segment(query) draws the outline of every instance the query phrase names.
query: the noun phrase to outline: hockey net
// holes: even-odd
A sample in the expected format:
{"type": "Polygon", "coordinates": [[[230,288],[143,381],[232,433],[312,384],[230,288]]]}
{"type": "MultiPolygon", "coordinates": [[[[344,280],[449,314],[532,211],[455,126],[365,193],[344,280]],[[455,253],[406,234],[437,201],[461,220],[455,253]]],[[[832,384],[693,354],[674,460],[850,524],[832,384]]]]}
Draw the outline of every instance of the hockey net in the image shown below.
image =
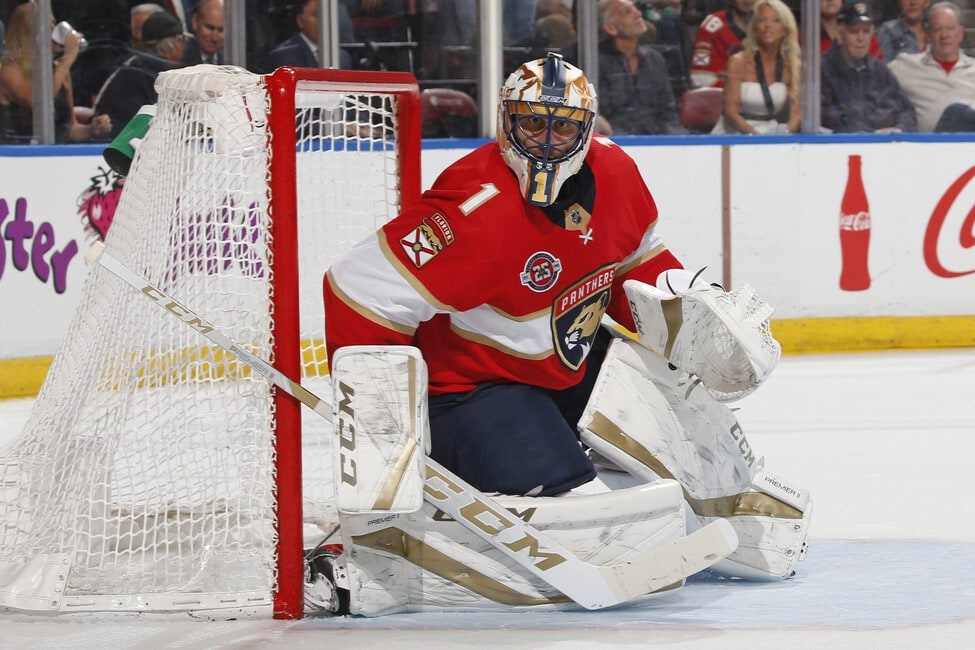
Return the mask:
{"type": "MultiPolygon", "coordinates": [[[[302,616],[303,544],[324,538],[335,524],[327,425],[227,354],[100,267],[93,267],[79,306],[22,434],[0,452],[0,608],[30,612],[216,610],[302,616]]],[[[263,77],[232,67],[199,66],[160,74],[156,116],[137,154],[105,245],[110,254],[264,359],[324,396],[327,392],[321,281],[331,259],[393,216],[419,193],[419,122],[416,81],[409,74],[282,69],[263,77]]]]}

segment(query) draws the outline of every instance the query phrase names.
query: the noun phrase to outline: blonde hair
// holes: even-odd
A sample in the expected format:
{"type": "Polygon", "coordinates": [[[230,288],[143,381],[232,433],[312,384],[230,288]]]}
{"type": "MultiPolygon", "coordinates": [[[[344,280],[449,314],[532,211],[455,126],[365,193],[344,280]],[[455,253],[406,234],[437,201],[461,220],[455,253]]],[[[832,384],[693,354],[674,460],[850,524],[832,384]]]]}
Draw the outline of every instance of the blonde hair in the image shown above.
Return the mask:
{"type": "Polygon", "coordinates": [[[31,3],[23,3],[15,8],[7,25],[3,57],[4,61],[16,63],[20,66],[27,80],[31,79],[32,18],[32,8],[31,3]]]}
{"type": "Polygon", "coordinates": [[[798,29],[795,17],[789,7],[781,0],[757,0],[753,8],[752,16],[746,28],[746,35],[743,41],[743,48],[751,55],[757,47],[757,40],[755,32],[756,17],[763,6],[770,6],[786,28],[786,35],[779,50],[785,66],[790,72],[790,92],[794,97],[798,97],[800,85],[800,59],[801,51],[798,39],[798,29]]]}

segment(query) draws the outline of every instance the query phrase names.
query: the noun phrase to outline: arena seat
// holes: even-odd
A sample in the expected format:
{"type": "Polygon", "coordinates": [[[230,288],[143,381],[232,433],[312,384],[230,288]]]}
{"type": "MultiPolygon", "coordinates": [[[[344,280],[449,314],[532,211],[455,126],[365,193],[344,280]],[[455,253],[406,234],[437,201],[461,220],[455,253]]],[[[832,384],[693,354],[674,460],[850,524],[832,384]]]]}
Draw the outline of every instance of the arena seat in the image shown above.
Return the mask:
{"type": "Polygon", "coordinates": [[[723,89],[716,87],[702,87],[689,90],[682,95],[680,101],[680,123],[686,128],[694,132],[701,133],[709,133],[721,116],[723,103],[723,89]]]}

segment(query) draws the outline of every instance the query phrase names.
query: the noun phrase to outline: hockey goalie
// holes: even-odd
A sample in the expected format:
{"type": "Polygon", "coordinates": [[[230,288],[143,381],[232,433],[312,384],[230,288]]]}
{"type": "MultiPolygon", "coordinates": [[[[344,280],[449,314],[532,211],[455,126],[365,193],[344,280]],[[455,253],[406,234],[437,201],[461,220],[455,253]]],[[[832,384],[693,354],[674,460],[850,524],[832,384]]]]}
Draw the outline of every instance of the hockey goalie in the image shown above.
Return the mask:
{"type": "Polygon", "coordinates": [[[317,549],[308,578],[311,599],[324,608],[368,615],[404,611],[612,605],[679,589],[688,575],[706,568],[726,576],[765,580],[788,578],[804,552],[812,504],[805,490],[763,468],[726,403],[758,388],[776,365],[781,350],[768,331],[771,309],[747,286],[728,293],[684,269],[656,232],[657,207],[633,160],[611,141],[594,135],[598,99],[582,71],[552,54],[519,67],[501,88],[496,141],[480,147],[447,168],[420,200],[332,264],[324,279],[326,335],[332,372],[339,458],[336,471],[341,519],[342,544],[317,549]],[[635,335],[622,337],[606,325],[607,317],[635,335]]]}

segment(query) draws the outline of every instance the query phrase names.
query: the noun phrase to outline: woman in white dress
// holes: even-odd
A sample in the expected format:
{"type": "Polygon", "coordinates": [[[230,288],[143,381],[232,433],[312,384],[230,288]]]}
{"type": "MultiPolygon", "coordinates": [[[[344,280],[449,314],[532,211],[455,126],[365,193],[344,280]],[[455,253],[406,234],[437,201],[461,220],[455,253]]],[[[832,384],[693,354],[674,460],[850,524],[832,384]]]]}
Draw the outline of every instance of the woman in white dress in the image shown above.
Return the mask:
{"type": "Polygon", "coordinates": [[[742,50],[731,56],[727,62],[722,116],[711,133],[797,133],[800,127],[801,113],[799,106],[800,54],[796,21],[790,9],[780,0],[757,0],[752,18],[747,28],[742,50]]]}

